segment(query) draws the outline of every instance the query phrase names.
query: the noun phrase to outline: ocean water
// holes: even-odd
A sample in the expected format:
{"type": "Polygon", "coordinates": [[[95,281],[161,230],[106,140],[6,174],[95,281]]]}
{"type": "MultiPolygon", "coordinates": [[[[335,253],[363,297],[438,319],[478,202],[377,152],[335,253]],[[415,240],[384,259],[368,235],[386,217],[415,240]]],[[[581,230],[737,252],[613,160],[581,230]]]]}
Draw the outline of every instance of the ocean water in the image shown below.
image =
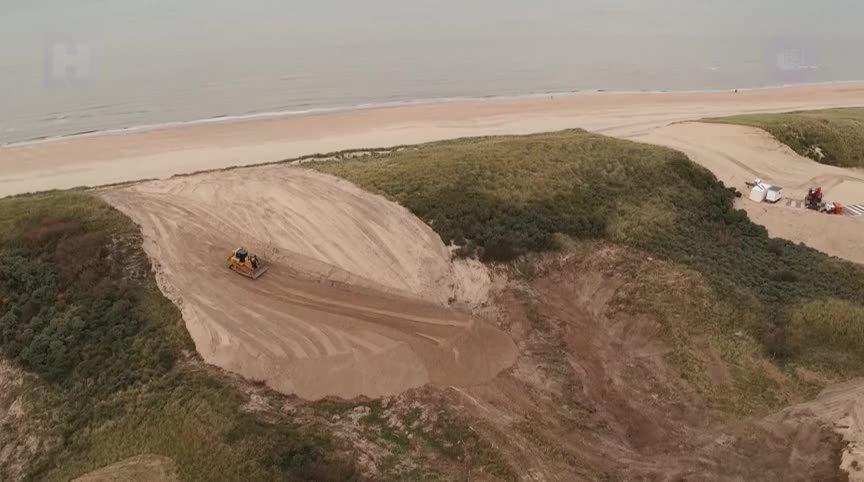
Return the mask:
{"type": "Polygon", "coordinates": [[[100,130],[272,112],[300,112],[427,100],[600,90],[640,91],[713,90],[824,82],[864,80],[864,28],[864,1],[762,0],[537,0],[530,2],[515,0],[244,0],[0,0],[0,144],[100,130]]]}

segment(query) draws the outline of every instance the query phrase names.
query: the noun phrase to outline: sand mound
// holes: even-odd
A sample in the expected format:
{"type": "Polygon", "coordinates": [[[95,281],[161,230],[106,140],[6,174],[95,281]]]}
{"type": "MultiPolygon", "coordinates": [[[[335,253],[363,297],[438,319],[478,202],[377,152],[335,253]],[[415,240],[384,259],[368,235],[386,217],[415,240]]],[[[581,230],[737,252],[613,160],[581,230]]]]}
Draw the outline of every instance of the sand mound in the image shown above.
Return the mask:
{"type": "Polygon", "coordinates": [[[514,344],[504,333],[444,306],[450,298],[478,304],[488,291],[488,275],[481,265],[452,265],[449,252],[433,231],[403,208],[334,177],[292,167],[274,166],[262,168],[234,170],[147,183],[103,192],[103,197],[142,226],[146,250],[156,266],[161,288],[178,303],[197,348],[206,361],[266,383],[281,391],[312,399],[332,395],[346,397],[387,395],[428,383],[466,385],[485,382],[515,359],[514,344]],[[230,249],[242,244],[271,262],[271,271],[255,282],[228,271],[224,260],[230,249]]]}
{"type": "MultiPolygon", "coordinates": [[[[846,205],[864,203],[864,171],[823,165],[799,155],[761,129],[732,125],[697,123],[683,123],[666,126],[631,139],[666,146],[684,152],[694,161],[708,168],[725,184],[746,192],[745,182],[758,178],[784,187],[784,194],[788,200],[803,200],[809,187],[822,186],[826,194],[826,200],[837,201],[846,205]]],[[[861,243],[861,236],[864,231],[864,217],[831,216],[808,211],[796,203],[760,204],[745,199],[738,203],[738,207],[746,210],[753,221],[766,227],[770,235],[804,243],[823,252],[855,262],[864,263],[864,250],[861,243]]]]}
{"type": "MultiPolygon", "coordinates": [[[[159,217],[172,214],[187,223],[203,218],[232,242],[220,247],[223,251],[234,245],[243,245],[274,260],[302,267],[303,273],[323,279],[336,280],[444,304],[453,299],[475,305],[483,302],[488,294],[489,277],[482,266],[467,270],[464,265],[455,268],[448,250],[434,231],[404,208],[379,196],[372,195],[341,179],[302,169],[273,166],[261,168],[225,171],[141,184],[126,190],[123,197],[130,200],[144,196],[152,206],[165,205],[165,211],[154,213],[159,217]],[[482,286],[477,288],[479,274],[482,286]],[[484,275],[486,288],[482,289],[484,275]]],[[[117,199],[115,195],[107,194],[108,200],[117,199]]]]}
{"type": "Polygon", "coordinates": [[[174,482],[179,480],[174,462],[170,458],[154,455],[140,455],[119,462],[77,478],[73,482],[124,482],[128,481],[145,482],[174,482]]]}
{"type": "Polygon", "coordinates": [[[834,385],[823,391],[815,400],[789,408],[780,413],[780,417],[795,416],[810,413],[814,414],[826,423],[831,424],[836,432],[840,434],[849,445],[842,455],[842,468],[850,474],[850,481],[864,481],[864,420],[864,380],[858,379],[834,385]]]}

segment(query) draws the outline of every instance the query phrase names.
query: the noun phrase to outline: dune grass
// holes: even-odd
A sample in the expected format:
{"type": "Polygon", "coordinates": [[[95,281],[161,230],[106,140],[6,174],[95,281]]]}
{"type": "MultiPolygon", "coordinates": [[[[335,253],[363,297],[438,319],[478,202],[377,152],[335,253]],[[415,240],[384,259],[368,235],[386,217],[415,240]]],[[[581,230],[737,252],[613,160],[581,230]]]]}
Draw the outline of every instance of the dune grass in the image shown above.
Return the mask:
{"type": "Polygon", "coordinates": [[[851,366],[857,366],[864,357],[864,306],[846,301],[831,299],[810,301],[803,303],[794,310],[789,328],[790,350],[810,357],[814,364],[821,364],[831,369],[842,371],[851,366]]]}
{"type": "Polygon", "coordinates": [[[843,167],[864,167],[864,108],[843,108],[823,110],[794,112],[775,114],[762,114],[744,115],[721,118],[706,119],[707,122],[725,123],[749,126],[764,129],[799,154],[825,164],[843,167]]]}
{"type": "MultiPolygon", "coordinates": [[[[528,252],[558,249],[561,236],[584,240],[597,239],[623,244],[674,262],[701,274],[727,303],[753,299],[752,314],[728,325],[728,330],[745,330],[758,340],[769,355],[781,361],[808,363],[810,347],[793,350],[788,347],[788,330],[800,303],[817,300],[838,300],[859,307],[864,289],[864,269],[788,241],[769,238],[765,229],[752,223],[744,212],[733,208],[734,195],[709,172],[675,151],[573,130],[528,136],[468,139],[428,144],[375,159],[309,164],[311,168],[346,178],[356,184],[397,201],[429,224],[444,240],[461,246],[460,255],[477,255],[487,261],[508,261],[528,252]]],[[[844,367],[849,371],[864,368],[864,360],[844,367]]],[[[839,358],[851,348],[840,346],[839,358]]]]}

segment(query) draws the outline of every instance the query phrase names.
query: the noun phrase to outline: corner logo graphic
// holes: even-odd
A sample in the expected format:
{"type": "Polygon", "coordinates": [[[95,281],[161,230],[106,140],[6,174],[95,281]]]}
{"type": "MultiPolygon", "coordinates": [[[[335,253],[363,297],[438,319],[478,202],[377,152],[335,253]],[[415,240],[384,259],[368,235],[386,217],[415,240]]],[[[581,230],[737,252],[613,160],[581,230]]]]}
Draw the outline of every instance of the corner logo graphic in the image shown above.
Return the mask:
{"type": "Polygon", "coordinates": [[[783,42],[781,45],[785,43],[786,48],[774,48],[772,56],[773,66],[772,73],[773,81],[784,84],[789,83],[801,83],[812,82],[818,80],[819,74],[819,67],[816,63],[816,57],[811,50],[804,48],[789,48],[790,42],[783,42]]]}
{"type": "Polygon", "coordinates": [[[805,53],[799,49],[790,49],[778,53],[776,57],[776,67],[782,71],[790,71],[801,70],[807,65],[805,53]]]}
{"type": "Polygon", "coordinates": [[[45,53],[45,81],[48,86],[55,87],[73,87],[85,85],[91,81],[93,73],[93,54],[90,44],[83,42],[64,42],[56,41],[49,43],[45,53]]]}

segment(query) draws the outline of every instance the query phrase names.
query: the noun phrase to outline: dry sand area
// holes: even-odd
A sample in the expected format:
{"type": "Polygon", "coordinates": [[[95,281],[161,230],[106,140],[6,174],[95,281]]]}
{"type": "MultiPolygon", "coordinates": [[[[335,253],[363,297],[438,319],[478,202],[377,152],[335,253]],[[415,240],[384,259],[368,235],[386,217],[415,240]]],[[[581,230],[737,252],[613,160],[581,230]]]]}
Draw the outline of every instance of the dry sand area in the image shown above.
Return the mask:
{"type": "Polygon", "coordinates": [[[334,177],[285,165],[217,172],[102,191],[102,196],[142,226],[146,250],[157,268],[161,289],[177,302],[199,353],[206,361],[256,380],[261,380],[277,390],[310,399],[331,395],[345,397],[388,395],[426,384],[468,386],[486,382],[515,360],[515,347],[508,335],[458,309],[448,307],[449,300],[467,306],[483,303],[491,280],[480,263],[452,262],[449,250],[429,227],[398,205],[334,177]],[[231,249],[242,244],[271,263],[270,271],[254,282],[227,269],[225,259],[231,249]]]}
{"type": "MultiPolygon", "coordinates": [[[[803,200],[809,187],[822,186],[825,193],[825,199],[847,205],[864,203],[864,170],[842,168],[824,165],[799,155],[761,129],[742,126],[690,122],[668,125],[630,138],[638,141],[667,146],[684,152],[693,160],[709,169],[728,186],[733,186],[747,193],[745,182],[758,178],[784,187],[784,196],[789,199],[803,200]]],[[[864,264],[864,218],[828,215],[811,211],[781,202],[775,205],[742,199],[737,206],[745,209],[752,220],[766,227],[770,235],[804,243],[823,252],[855,262],[864,264]]]]}
{"type": "Polygon", "coordinates": [[[156,130],[74,137],[51,141],[0,147],[0,196],[32,191],[156,178],[202,170],[280,160],[320,152],[410,144],[468,136],[524,134],[578,127],[610,135],[628,137],[676,122],[725,115],[864,105],[864,84],[840,84],[733,92],[658,94],[625,94],[611,93],[546,96],[405,106],[230,122],[215,122],[156,130]]]}

